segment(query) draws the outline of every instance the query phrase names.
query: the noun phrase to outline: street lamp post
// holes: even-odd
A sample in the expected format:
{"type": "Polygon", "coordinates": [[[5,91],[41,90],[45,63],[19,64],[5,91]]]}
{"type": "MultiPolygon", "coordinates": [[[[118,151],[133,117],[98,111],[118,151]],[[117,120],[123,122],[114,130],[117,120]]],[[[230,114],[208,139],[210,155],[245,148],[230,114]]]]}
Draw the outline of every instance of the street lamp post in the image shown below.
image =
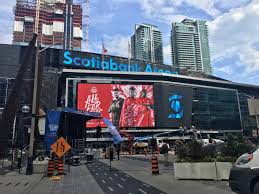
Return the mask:
{"type": "Polygon", "coordinates": [[[60,43],[61,42],[56,42],[51,45],[40,50],[39,47],[41,46],[37,42],[35,60],[34,79],[33,95],[32,110],[31,129],[30,134],[29,153],[27,161],[26,175],[31,175],[33,172],[33,159],[34,141],[34,135],[36,123],[37,111],[38,113],[37,107],[40,99],[38,95],[38,87],[40,87],[40,80],[39,69],[41,68],[39,65],[39,57],[42,52],[55,45],[60,43]]]}
{"type": "Polygon", "coordinates": [[[21,111],[22,113],[20,117],[18,118],[20,118],[20,122],[18,123],[20,123],[19,127],[20,133],[21,134],[20,137],[21,138],[20,143],[20,152],[19,157],[16,158],[18,158],[18,162],[19,172],[20,173],[21,164],[22,158],[22,153],[24,141],[24,115],[29,113],[30,111],[30,107],[28,105],[24,105],[23,107],[22,105],[21,111]]]}
{"type": "Polygon", "coordinates": [[[34,138],[34,131],[36,123],[37,105],[38,96],[37,95],[38,87],[38,83],[39,65],[39,45],[38,43],[36,48],[35,65],[34,82],[33,94],[32,111],[31,128],[30,139],[29,148],[29,152],[27,162],[26,175],[31,175],[33,172],[33,156],[34,138]]]}

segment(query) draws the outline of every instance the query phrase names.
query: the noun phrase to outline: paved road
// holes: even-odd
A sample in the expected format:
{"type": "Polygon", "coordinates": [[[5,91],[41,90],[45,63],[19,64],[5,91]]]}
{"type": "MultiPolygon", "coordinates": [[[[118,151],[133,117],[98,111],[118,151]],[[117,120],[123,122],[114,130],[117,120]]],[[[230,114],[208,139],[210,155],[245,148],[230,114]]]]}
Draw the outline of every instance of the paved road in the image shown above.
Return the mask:
{"type": "MultiPolygon", "coordinates": [[[[174,177],[173,166],[166,167],[162,164],[159,164],[160,175],[156,176],[151,176],[151,162],[146,160],[145,161],[133,159],[125,158],[122,157],[122,159],[118,161],[116,160],[112,162],[112,166],[117,169],[126,173],[130,176],[135,178],[164,192],[170,194],[233,194],[230,189],[227,181],[206,181],[176,180],[174,177]]],[[[109,165],[109,160],[100,160],[105,163],[109,165]]]]}
{"type": "Polygon", "coordinates": [[[156,188],[137,179],[133,177],[128,175],[125,173],[114,168],[112,168],[110,172],[110,170],[109,165],[103,163],[99,161],[95,161],[97,162],[87,164],[87,166],[90,172],[104,192],[108,194],[140,194],[163,194],[163,192],[156,188]]]}

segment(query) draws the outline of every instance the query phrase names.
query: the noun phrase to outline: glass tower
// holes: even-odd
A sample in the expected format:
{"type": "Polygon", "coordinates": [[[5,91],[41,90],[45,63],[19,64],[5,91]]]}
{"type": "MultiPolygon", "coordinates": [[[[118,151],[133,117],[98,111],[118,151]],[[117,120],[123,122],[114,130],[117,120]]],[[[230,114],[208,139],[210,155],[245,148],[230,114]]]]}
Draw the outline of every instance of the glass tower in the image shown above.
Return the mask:
{"type": "Polygon", "coordinates": [[[208,29],[206,21],[200,20],[195,20],[185,19],[181,22],[176,22],[172,24],[171,37],[172,59],[172,63],[182,69],[200,72],[204,72],[205,74],[212,75],[212,70],[210,57],[210,53],[208,35],[208,29]]]}
{"type": "Polygon", "coordinates": [[[131,38],[131,55],[133,59],[148,61],[156,63],[163,64],[163,53],[162,38],[162,34],[156,26],[147,24],[142,24],[138,25],[135,25],[135,33],[131,38]]]}

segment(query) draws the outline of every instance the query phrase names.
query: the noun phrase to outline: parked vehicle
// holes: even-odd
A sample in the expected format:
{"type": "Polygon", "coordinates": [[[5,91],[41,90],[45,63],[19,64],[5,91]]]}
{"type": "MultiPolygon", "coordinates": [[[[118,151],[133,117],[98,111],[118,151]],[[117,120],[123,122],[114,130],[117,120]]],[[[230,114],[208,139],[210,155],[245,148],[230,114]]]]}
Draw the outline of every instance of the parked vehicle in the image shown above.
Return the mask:
{"type": "Polygon", "coordinates": [[[257,149],[253,151],[252,152],[241,155],[236,162],[233,168],[231,169],[230,174],[229,181],[229,185],[232,191],[233,191],[240,194],[259,194],[259,149],[257,149]]]}
{"type": "Polygon", "coordinates": [[[201,143],[202,143],[203,146],[205,146],[211,143],[214,144],[220,144],[224,143],[224,141],[219,139],[211,138],[212,137],[208,134],[206,134],[205,138],[204,135],[202,135],[200,131],[196,131],[198,132],[194,132],[193,135],[196,140],[201,143]]]}
{"type": "MultiPolygon", "coordinates": [[[[211,139],[212,143],[215,144],[219,144],[224,143],[224,141],[219,139],[211,139]]],[[[202,139],[202,143],[204,147],[205,146],[209,144],[210,144],[210,139],[202,139]]]]}
{"type": "Polygon", "coordinates": [[[156,137],[158,148],[161,149],[163,145],[163,144],[167,144],[167,145],[169,149],[169,144],[168,144],[162,141],[164,140],[157,138],[156,137]]]}

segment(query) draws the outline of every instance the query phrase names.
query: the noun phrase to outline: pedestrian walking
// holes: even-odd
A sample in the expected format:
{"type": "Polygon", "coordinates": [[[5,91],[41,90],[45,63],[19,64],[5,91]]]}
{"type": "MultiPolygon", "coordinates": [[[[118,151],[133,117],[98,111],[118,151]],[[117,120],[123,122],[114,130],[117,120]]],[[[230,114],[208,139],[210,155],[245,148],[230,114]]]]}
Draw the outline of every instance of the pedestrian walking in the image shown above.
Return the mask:
{"type": "Polygon", "coordinates": [[[163,154],[164,154],[165,167],[166,166],[170,165],[169,164],[168,161],[168,154],[169,148],[168,144],[164,143],[161,148],[160,153],[163,154]]]}
{"type": "Polygon", "coordinates": [[[19,170],[21,168],[22,154],[22,149],[18,150],[17,149],[17,154],[18,166],[19,170]]]}
{"type": "Polygon", "coordinates": [[[110,161],[113,161],[114,155],[114,151],[115,153],[114,149],[115,150],[113,145],[112,145],[108,148],[109,151],[109,155],[110,161]]]}
{"type": "Polygon", "coordinates": [[[117,159],[120,160],[120,144],[118,144],[120,143],[116,144],[116,147],[117,159]]]}

